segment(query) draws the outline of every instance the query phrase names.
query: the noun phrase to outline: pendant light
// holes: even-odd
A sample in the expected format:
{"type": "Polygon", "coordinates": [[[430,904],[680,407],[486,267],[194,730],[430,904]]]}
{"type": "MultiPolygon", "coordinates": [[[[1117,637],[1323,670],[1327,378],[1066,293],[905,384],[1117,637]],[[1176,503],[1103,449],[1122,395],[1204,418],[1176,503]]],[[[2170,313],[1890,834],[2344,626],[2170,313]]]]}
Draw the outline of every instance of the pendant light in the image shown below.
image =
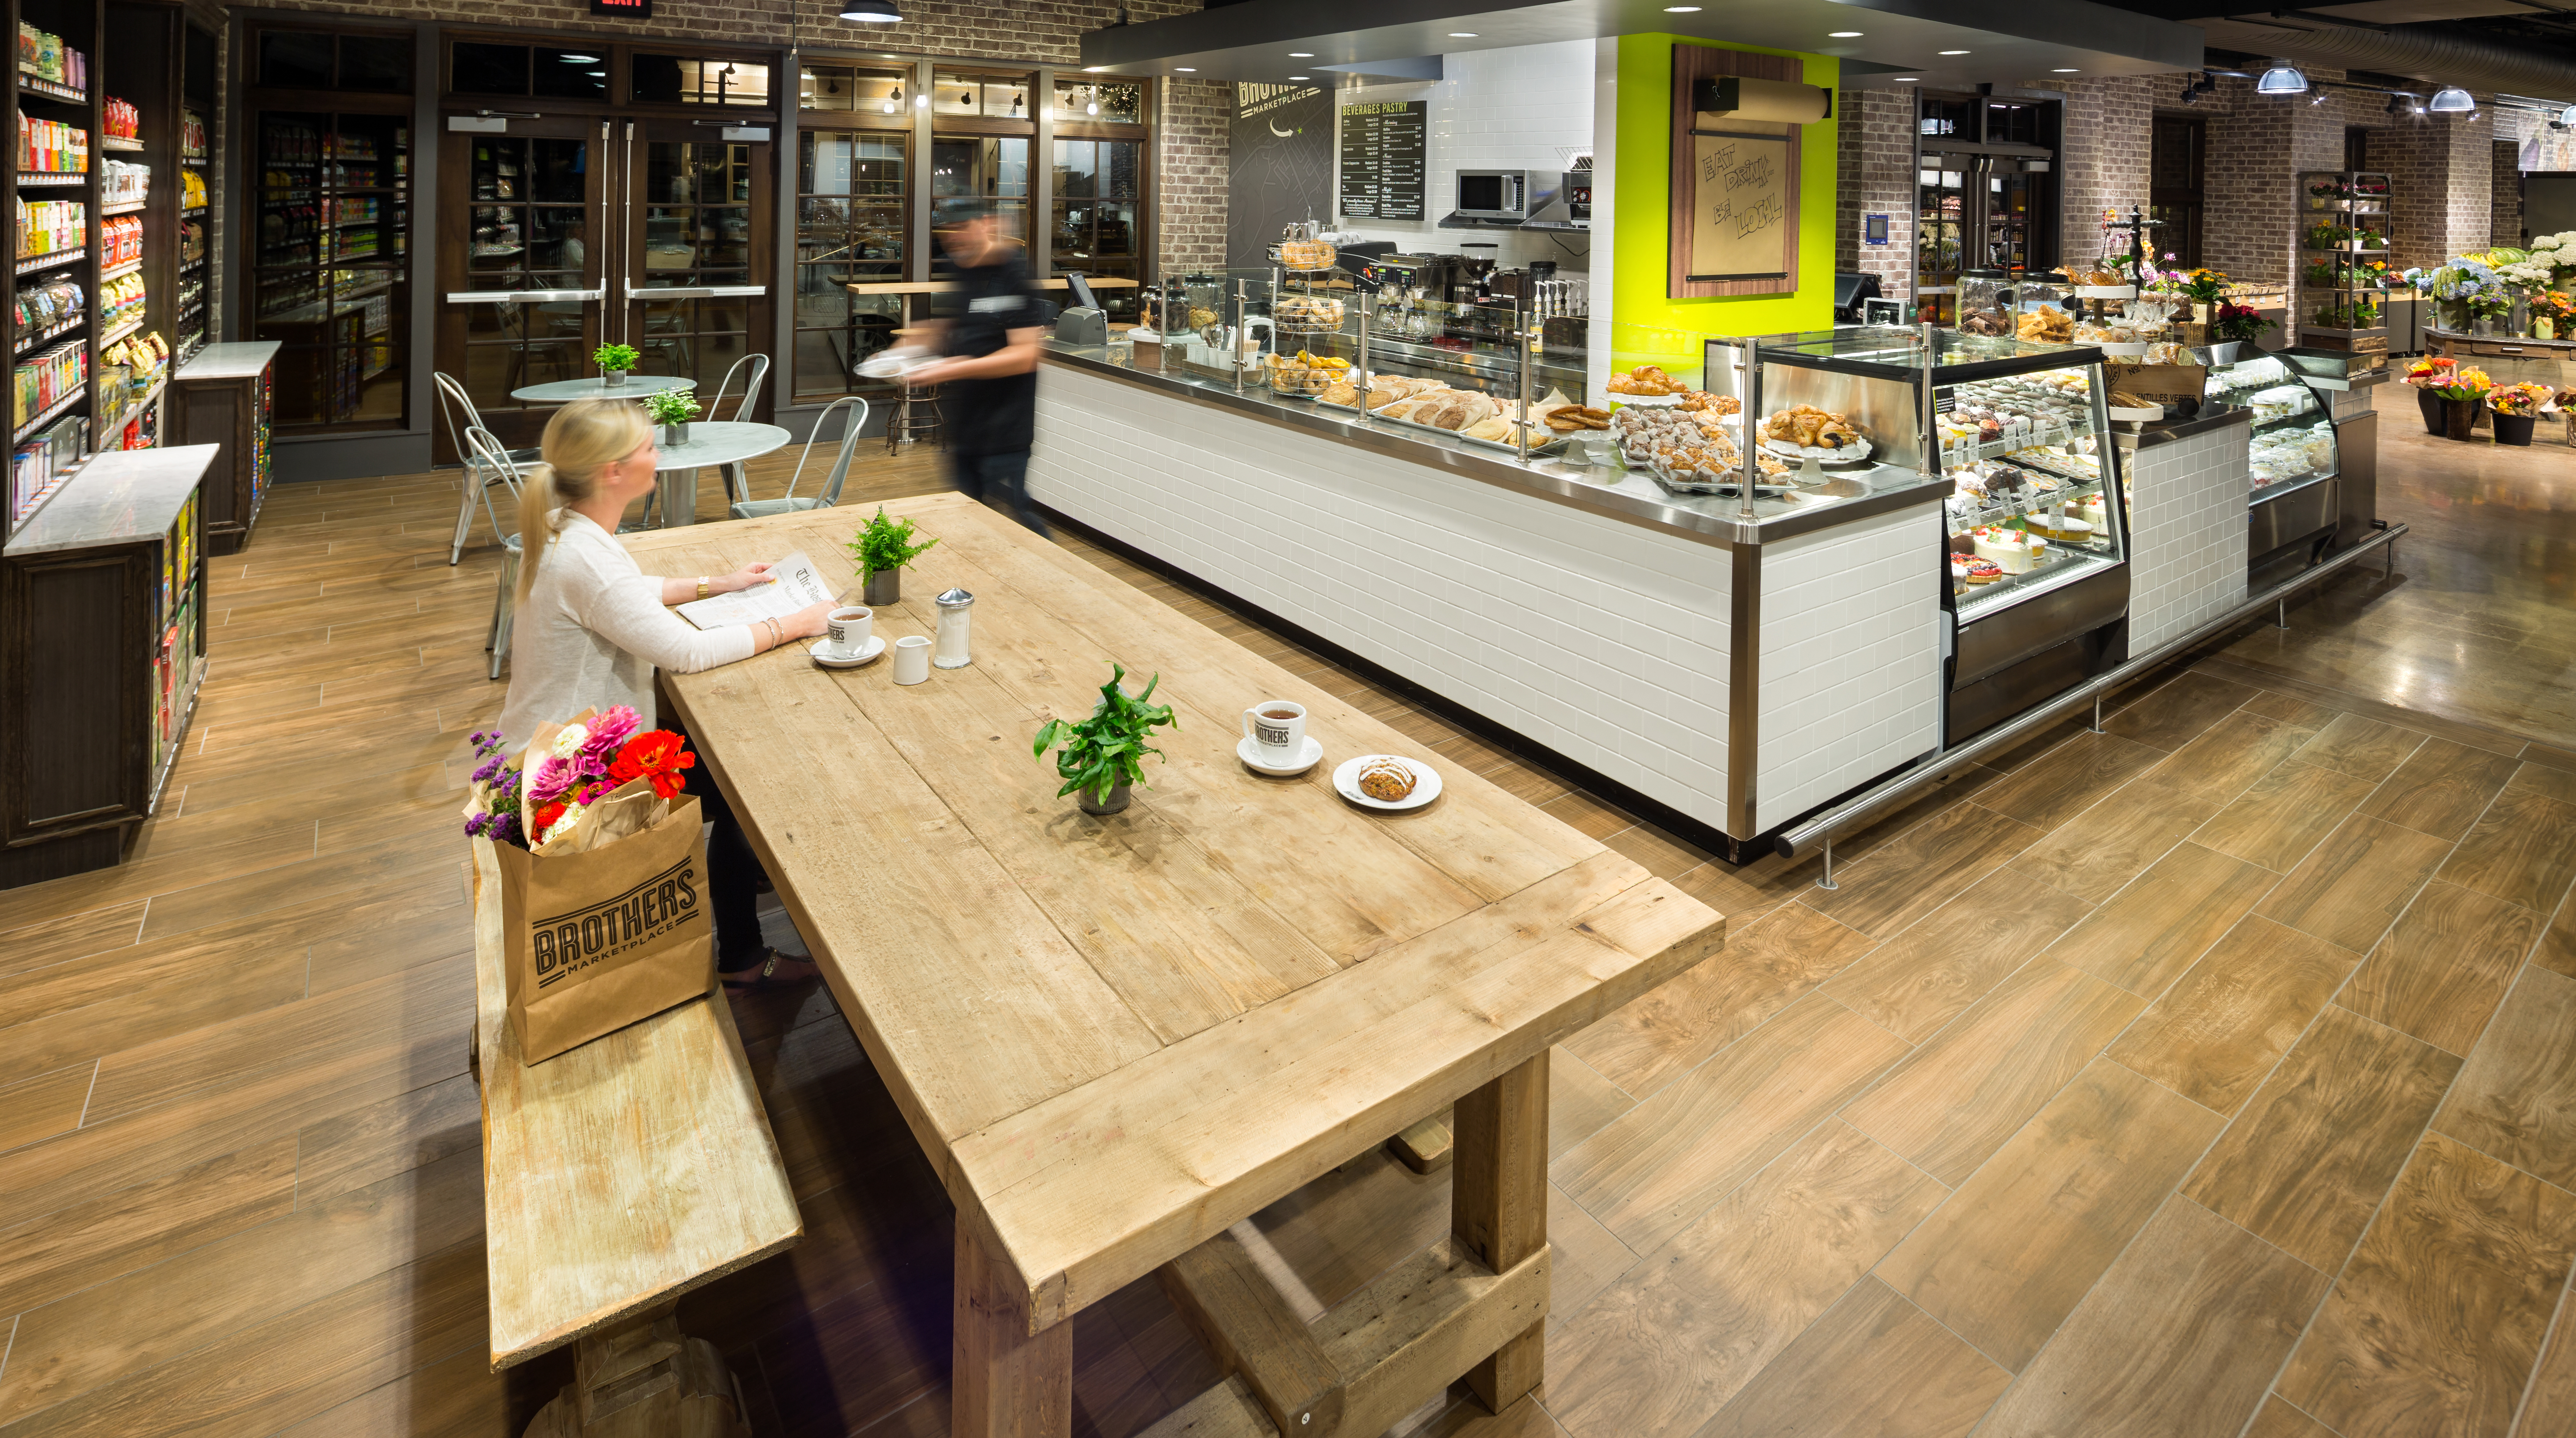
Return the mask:
{"type": "Polygon", "coordinates": [[[838,13],[841,20],[875,24],[898,24],[902,19],[898,6],[898,0],[846,0],[838,13]]]}
{"type": "Polygon", "coordinates": [[[2308,93],[2311,85],[2303,72],[2286,61],[2276,59],[2258,80],[2255,88],[2257,95],[2276,96],[2289,96],[2308,93]]]}
{"type": "Polygon", "coordinates": [[[2558,114],[2556,123],[2563,128],[2576,128],[2576,104],[2570,104],[2558,114]]]}
{"type": "Polygon", "coordinates": [[[2442,86],[2433,96],[2429,104],[2429,112],[2437,114],[2464,114],[2473,112],[2476,107],[2473,97],[2465,89],[2455,86],[2442,86]]]}

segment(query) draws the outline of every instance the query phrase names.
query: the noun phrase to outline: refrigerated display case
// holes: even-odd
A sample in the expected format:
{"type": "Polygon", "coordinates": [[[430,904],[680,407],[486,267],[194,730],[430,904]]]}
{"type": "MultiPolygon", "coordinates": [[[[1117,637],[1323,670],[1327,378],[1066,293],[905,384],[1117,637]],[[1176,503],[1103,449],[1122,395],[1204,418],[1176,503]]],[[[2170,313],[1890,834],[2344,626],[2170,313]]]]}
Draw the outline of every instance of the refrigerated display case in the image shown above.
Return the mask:
{"type": "MultiPolygon", "coordinates": [[[[2258,566],[2292,546],[2315,543],[2338,528],[2342,508],[2343,434],[2336,418],[2337,396],[2358,394],[2367,409],[2367,387],[2356,391],[2341,377],[2308,373],[2296,352],[2263,354],[2210,368],[2201,410],[2203,416],[2240,409],[2250,416],[2249,563],[2258,566]]],[[[2375,441],[2375,420],[2348,416],[2347,422],[2363,426],[2351,436],[2366,448],[2375,441]]],[[[2323,367],[2340,369],[2345,356],[2333,353],[2323,367]]]]}

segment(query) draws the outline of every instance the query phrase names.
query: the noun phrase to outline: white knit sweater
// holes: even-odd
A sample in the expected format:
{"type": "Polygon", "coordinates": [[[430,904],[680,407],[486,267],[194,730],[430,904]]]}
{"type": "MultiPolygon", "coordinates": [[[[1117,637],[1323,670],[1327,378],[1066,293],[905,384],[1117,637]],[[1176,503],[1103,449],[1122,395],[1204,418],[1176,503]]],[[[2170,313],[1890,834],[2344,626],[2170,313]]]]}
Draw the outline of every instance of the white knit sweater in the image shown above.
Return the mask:
{"type": "Polygon", "coordinates": [[[618,704],[630,705],[648,727],[655,718],[654,675],[657,666],[689,674],[752,656],[755,642],[749,625],[702,632],[661,603],[662,579],[644,575],[631,553],[592,520],[566,507],[548,516],[555,540],[546,550],[526,602],[517,605],[510,648],[510,685],[498,729],[514,743],[523,743],[541,722],[565,720],[587,708],[603,710],[618,704]]]}

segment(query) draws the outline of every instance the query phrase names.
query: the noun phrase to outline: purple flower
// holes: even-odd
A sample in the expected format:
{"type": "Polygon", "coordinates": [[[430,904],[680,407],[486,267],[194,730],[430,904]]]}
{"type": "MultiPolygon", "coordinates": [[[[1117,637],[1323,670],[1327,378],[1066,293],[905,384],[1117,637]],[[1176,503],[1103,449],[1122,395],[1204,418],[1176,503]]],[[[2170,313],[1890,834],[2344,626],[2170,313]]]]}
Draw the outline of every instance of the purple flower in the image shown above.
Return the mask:
{"type": "Polygon", "coordinates": [[[505,756],[494,755],[474,771],[472,777],[475,782],[488,784],[497,778],[506,765],[505,756]]]}
{"type": "Polygon", "coordinates": [[[619,752],[640,727],[638,715],[631,707],[618,704],[589,720],[587,735],[580,747],[579,756],[588,763],[591,772],[603,777],[619,752]]]}
{"type": "Polygon", "coordinates": [[[482,837],[489,826],[491,816],[480,813],[467,816],[465,823],[465,832],[470,837],[482,837]]]}
{"type": "Polygon", "coordinates": [[[576,766],[570,762],[549,756],[540,761],[534,772],[526,777],[524,793],[529,804],[541,807],[561,799],[572,786],[578,776],[576,766]]]}

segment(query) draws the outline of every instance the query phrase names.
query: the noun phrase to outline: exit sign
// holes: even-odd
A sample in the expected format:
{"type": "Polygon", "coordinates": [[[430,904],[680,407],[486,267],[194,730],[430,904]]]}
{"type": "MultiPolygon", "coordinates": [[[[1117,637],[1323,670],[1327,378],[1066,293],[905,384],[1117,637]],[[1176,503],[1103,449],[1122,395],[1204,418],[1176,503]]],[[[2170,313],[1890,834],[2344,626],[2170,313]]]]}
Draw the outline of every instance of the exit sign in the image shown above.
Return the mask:
{"type": "Polygon", "coordinates": [[[589,0],[589,13],[593,16],[605,16],[639,18],[649,18],[653,12],[653,0],[589,0]]]}

